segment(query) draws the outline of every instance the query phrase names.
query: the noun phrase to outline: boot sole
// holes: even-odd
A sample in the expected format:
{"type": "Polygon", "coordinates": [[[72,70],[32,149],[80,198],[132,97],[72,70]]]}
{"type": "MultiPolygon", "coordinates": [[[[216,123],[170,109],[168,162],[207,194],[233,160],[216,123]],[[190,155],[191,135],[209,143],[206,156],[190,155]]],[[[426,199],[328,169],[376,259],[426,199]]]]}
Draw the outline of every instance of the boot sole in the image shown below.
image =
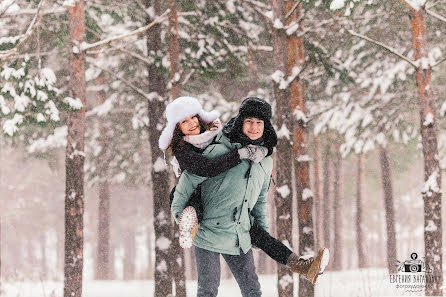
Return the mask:
{"type": "Polygon", "coordinates": [[[314,285],[316,284],[319,275],[323,273],[325,269],[329,262],[330,254],[328,249],[326,248],[323,248],[319,249],[318,253],[314,261],[309,270],[307,279],[314,285]]]}
{"type": "Polygon", "coordinates": [[[179,243],[181,247],[186,249],[192,247],[194,237],[197,231],[198,224],[197,215],[195,209],[191,206],[187,206],[183,211],[180,216],[179,221],[179,243]]]}

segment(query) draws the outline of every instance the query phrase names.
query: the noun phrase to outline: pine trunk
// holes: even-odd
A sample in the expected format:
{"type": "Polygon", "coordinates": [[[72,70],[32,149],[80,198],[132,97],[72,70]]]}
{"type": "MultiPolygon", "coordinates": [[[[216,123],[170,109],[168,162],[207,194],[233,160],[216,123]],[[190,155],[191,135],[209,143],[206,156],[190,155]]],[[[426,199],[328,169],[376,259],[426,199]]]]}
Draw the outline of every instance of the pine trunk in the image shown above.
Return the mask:
{"type": "MultiPolygon", "coordinates": [[[[104,162],[100,169],[101,176],[105,177],[102,182],[100,182],[98,186],[99,198],[98,219],[97,256],[95,278],[99,280],[105,280],[110,279],[109,269],[110,235],[110,193],[108,179],[108,163],[104,162]]],[[[98,116],[98,127],[100,135],[101,151],[101,156],[107,156],[107,148],[106,129],[104,126],[104,120],[102,116],[98,116]]],[[[97,79],[96,84],[102,88],[96,94],[98,106],[104,103],[106,99],[106,94],[103,88],[105,85],[105,75],[103,72],[97,79]]],[[[108,158],[101,158],[102,160],[106,160],[108,158]]]]}
{"type": "MultiPolygon", "coordinates": [[[[310,159],[307,153],[308,140],[307,123],[305,119],[305,97],[304,82],[299,76],[290,83],[289,90],[289,98],[293,114],[297,118],[293,131],[293,157],[296,182],[295,183],[297,193],[299,241],[299,254],[304,255],[310,253],[315,253],[313,223],[313,193],[311,192],[309,163],[310,159]]],[[[304,36],[296,37],[296,33],[287,37],[288,77],[293,76],[293,72],[304,67],[305,59],[304,36]]],[[[291,26],[298,22],[298,19],[302,19],[302,2],[295,8],[296,1],[288,0],[285,3],[285,11],[288,16],[286,20],[286,25],[291,26]]],[[[299,277],[299,296],[314,296],[314,286],[302,277],[299,277]]],[[[303,30],[303,21],[299,21],[299,32],[303,30]]]]}
{"type": "Polygon", "coordinates": [[[424,163],[424,177],[425,185],[422,192],[422,196],[424,201],[424,232],[425,254],[426,263],[432,268],[433,274],[436,278],[432,285],[426,287],[425,294],[431,296],[435,295],[442,296],[443,294],[442,285],[443,281],[442,264],[442,236],[441,213],[441,171],[438,158],[437,134],[436,113],[435,100],[432,87],[431,74],[431,65],[427,62],[429,59],[429,50],[427,44],[426,23],[424,17],[426,12],[422,6],[418,11],[411,9],[409,15],[411,25],[412,37],[412,43],[414,54],[414,59],[419,63],[415,73],[420,101],[420,125],[424,163]]]}
{"type": "Polygon", "coordinates": [[[334,153],[334,184],[333,210],[334,218],[334,232],[333,265],[333,270],[342,270],[343,267],[342,262],[343,235],[342,230],[343,224],[342,219],[344,215],[343,207],[343,172],[342,157],[339,151],[340,146],[338,144],[334,153]]]}
{"type": "Polygon", "coordinates": [[[381,146],[380,149],[380,156],[381,172],[383,188],[384,196],[384,201],[386,217],[387,248],[387,262],[389,273],[393,274],[397,274],[397,268],[396,263],[397,259],[396,254],[396,240],[395,221],[395,217],[393,197],[392,179],[391,172],[389,156],[388,152],[386,148],[381,146]]]}
{"type": "MultiPolygon", "coordinates": [[[[177,10],[178,4],[176,0],[169,0],[167,1],[170,12],[168,16],[169,30],[169,46],[170,68],[170,79],[172,87],[171,90],[171,99],[173,100],[179,97],[181,93],[181,86],[180,79],[181,75],[180,50],[178,36],[178,21],[177,10]]],[[[175,283],[175,292],[177,297],[186,297],[186,288],[185,286],[186,282],[185,278],[184,251],[179,244],[179,230],[177,225],[174,225],[173,235],[174,239],[172,249],[172,270],[175,283]]]]}
{"type": "Polygon", "coordinates": [[[323,166],[323,222],[324,246],[329,247],[331,246],[331,231],[330,233],[331,227],[330,215],[331,197],[330,193],[331,173],[330,161],[331,155],[331,147],[330,143],[327,143],[324,148],[323,161],[324,161],[323,166]]]}
{"type": "Polygon", "coordinates": [[[136,266],[136,253],[135,234],[134,230],[128,230],[125,235],[124,233],[123,240],[124,249],[123,272],[123,276],[124,280],[134,280],[135,278],[136,266]]]}
{"type": "MultiPolygon", "coordinates": [[[[278,184],[276,186],[275,196],[276,206],[277,239],[291,247],[292,241],[292,182],[291,178],[292,174],[292,168],[289,161],[292,160],[292,154],[291,135],[285,133],[278,140],[276,158],[276,170],[278,184]]],[[[291,132],[293,125],[290,102],[287,89],[280,89],[280,81],[274,81],[274,96],[276,100],[276,111],[277,125],[281,130],[291,132]]],[[[287,72],[287,37],[285,31],[282,29],[273,28],[273,63],[278,71],[280,71],[285,76],[287,72]]],[[[292,272],[284,265],[278,264],[278,296],[281,297],[293,296],[294,281],[292,272]]],[[[273,0],[272,4],[274,19],[279,20],[284,24],[284,0],[273,0]]]]}
{"type": "Polygon", "coordinates": [[[185,271],[184,250],[179,244],[179,226],[176,224],[174,224],[174,230],[172,248],[172,268],[173,274],[175,281],[175,297],[186,297],[186,288],[185,271]]]}
{"type": "Polygon", "coordinates": [[[169,0],[167,1],[170,12],[168,16],[169,28],[169,34],[168,32],[169,40],[169,46],[170,68],[170,78],[172,86],[171,93],[173,100],[179,97],[181,93],[181,80],[180,82],[181,74],[180,53],[180,49],[178,37],[178,22],[177,9],[178,5],[176,0],[169,0]]]}
{"type": "Polygon", "coordinates": [[[366,268],[366,261],[364,249],[364,235],[362,214],[363,212],[364,187],[364,154],[359,154],[357,161],[357,193],[356,210],[357,208],[356,216],[357,242],[358,264],[358,268],[366,268]]]}
{"type": "Polygon", "coordinates": [[[66,155],[66,182],[65,205],[65,245],[64,268],[64,297],[82,296],[83,247],[83,224],[84,202],[84,141],[85,119],[86,96],[85,71],[85,62],[86,54],[78,48],[85,40],[85,20],[84,9],[85,1],[74,1],[74,6],[69,8],[68,12],[69,18],[69,70],[70,74],[69,89],[69,97],[80,99],[83,105],[82,109],[76,112],[69,112],[67,125],[68,129],[66,155]]]}
{"type": "MultiPolygon", "coordinates": [[[[148,102],[148,113],[150,117],[149,134],[149,139],[152,155],[152,162],[151,171],[153,200],[155,240],[155,290],[154,297],[165,297],[172,293],[172,274],[170,257],[172,252],[172,227],[169,200],[169,175],[167,170],[167,166],[162,166],[163,162],[163,153],[158,146],[158,141],[161,131],[157,127],[164,127],[164,119],[163,115],[165,107],[166,86],[166,82],[165,78],[154,62],[153,64],[148,66],[148,87],[154,99],[148,102]]],[[[161,50],[161,28],[159,24],[146,31],[148,53],[152,52],[156,53],[161,50]]],[[[158,17],[161,13],[161,0],[146,0],[146,6],[149,10],[150,6],[158,17]]],[[[151,23],[154,19],[147,17],[147,24],[151,23]]]]}
{"type": "Polygon", "coordinates": [[[146,273],[146,277],[151,280],[153,280],[154,275],[153,268],[153,257],[152,238],[152,234],[151,230],[148,230],[147,235],[147,248],[148,256],[147,254],[148,260],[148,264],[146,273]]]}
{"type": "Polygon", "coordinates": [[[323,220],[322,221],[323,216],[322,209],[322,192],[320,174],[320,162],[321,158],[320,147],[320,141],[318,136],[315,136],[313,140],[313,157],[314,191],[314,215],[315,219],[314,223],[315,231],[315,246],[319,247],[323,245],[323,234],[322,230],[323,230],[322,226],[323,220]]]}

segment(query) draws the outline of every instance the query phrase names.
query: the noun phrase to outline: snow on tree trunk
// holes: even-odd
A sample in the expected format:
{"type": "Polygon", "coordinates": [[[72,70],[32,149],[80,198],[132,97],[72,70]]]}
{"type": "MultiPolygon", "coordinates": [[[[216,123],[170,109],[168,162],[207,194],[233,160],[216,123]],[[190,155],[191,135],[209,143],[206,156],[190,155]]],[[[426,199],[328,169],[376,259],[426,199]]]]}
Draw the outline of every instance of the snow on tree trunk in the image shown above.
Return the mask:
{"type": "MultiPolygon", "coordinates": [[[[180,53],[180,49],[178,37],[178,24],[177,7],[178,5],[176,0],[168,0],[167,2],[170,12],[168,16],[169,30],[169,47],[170,69],[171,95],[172,100],[173,100],[179,97],[181,93],[181,84],[180,80],[181,74],[180,53]]],[[[175,283],[175,291],[177,297],[186,297],[186,287],[184,259],[184,251],[179,244],[179,229],[177,225],[174,225],[173,235],[174,241],[172,247],[172,270],[175,283]]]]}
{"type": "Polygon", "coordinates": [[[313,157],[314,191],[314,215],[315,219],[314,223],[315,231],[315,246],[318,247],[323,245],[323,236],[322,229],[323,231],[322,225],[323,221],[322,208],[322,196],[323,198],[322,192],[320,174],[320,162],[321,158],[320,147],[320,140],[318,136],[315,136],[313,140],[313,157]]]}
{"type": "Polygon", "coordinates": [[[168,0],[167,3],[170,10],[168,17],[169,29],[169,47],[170,69],[170,81],[172,85],[171,94],[173,100],[179,97],[181,93],[181,82],[180,80],[181,76],[180,49],[178,35],[178,24],[177,7],[178,5],[176,0],[168,0]]]}
{"type": "MultiPolygon", "coordinates": [[[[324,246],[329,247],[331,246],[331,231],[330,233],[331,227],[330,215],[331,199],[330,191],[331,175],[331,169],[330,162],[331,152],[331,147],[330,143],[326,143],[324,148],[323,159],[323,215],[322,217],[324,221],[323,227],[324,241],[324,246]]],[[[327,140],[330,141],[330,139],[327,140]]]]}
{"type": "MultiPolygon", "coordinates": [[[[310,159],[307,153],[308,138],[307,125],[305,114],[304,82],[297,73],[304,67],[305,59],[304,36],[297,37],[295,33],[287,36],[287,51],[288,63],[287,76],[290,77],[298,76],[289,83],[289,98],[293,114],[296,118],[293,130],[293,147],[294,167],[296,180],[295,183],[297,192],[299,236],[299,254],[303,255],[315,253],[314,242],[313,219],[313,194],[311,190],[309,165],[310,159]]],[[[286,20],[286,27],[298,26],[298,19],[302,17],[302,2],[295,8],[296,1],[288,0],[285,3],[285,11],[288,16],[286,20]]],[[[314,296],[314,286],[302,277],[299,277],[299,296],[314,296]]],[[[299,21],[298,33],[303,30],[303,22],[299,21]]]]}
{"type": "Polygon", "coordinates": [[[392,179],[391,172],[389,156],[388,152],[386,148],[381,146],[380,149],[380,156],[381,172],[383,188],[384,196],[384,201],[386,217],[387,246],[387,257],[388,267],[389,273],[395,274],[397,272],[396,259],[397,261],[396,250],[396,240],[395,221],[395,217],[393,197],[392,179]]]}
{"type": "MultiPolygon", "coordinates": [[[[97,258],[95,268],[95,278],[99,280],[105,280],[110,279],[109,269],[110,271],[110,254],[109,256],[110,248],[110,193],[108,179],[107,180],[108,172],[108,163],[104,162],[99,170],[101,175],[106,177],[98,186],[99,201],[98,214],[98,223],[97,252],[96,256],[97,258]]],[[[100,135],[101,155],[103,156],[107,154],[107,148],[106,129],[104,126],[104,120],[103,116],[98,116],[98,127],[100,135]]],[[[98,105],[102,105],[106,100],[106,94],[103,88],[101,88],[96,94],[98,105]]],[[[97,78],[96,82],[97,86],[104,87],[105,85],[105,74],[103,73],[97,78]]]]}
{"type": "Polygon", "coordinates": [[[65,205],[65,241],[64,276],[64,297],[82,297],[83,246],[83,224],[84,202],[84,141],[86,94],[85,71],[85,62],[86,56],[85,52],[80,50],[80,46],[85,40],[85,17],[84,10],[85,2],[81,0],[73,2],[74,6],[68,8],[69,22],[69,71],[70,75],[69,86],[69,97],[80,100],[83,106],[78,112],[69,112],[67,125],[68,129],[67,137],[66,158],[66,182],[65,205]]]}
{"type": "Polygon", "coordinates": [[[363,214],[364,185],[364,154],[359,154],[357,161],[357,192],[356,199],[357,197],[356,204],[356,234],[358,261],[358,267],[362,268],[366,267],[366,258],[364,250],[364,235],[362,214],[363,214]]]}
{"type": "Polygon", "coordinates": [[[425,253],[426,261],[433,270],[433,275],[438,278],[431,286],[427,286],[425,292],[428,296],[439,295],[443,295],[442,288],[443,279],[442,266],[442,236],[441,213],[441,171],[438,158],[437,134],[436,113],[435,101],[432,88],[431,73],[431,66],[428,61],[429,51],[427,44],[426,27],[424,16],[426,12],[423,7],[418,10],[411,9],[409,15],[412,34],[412,45],[414,53],[414,59],[418,65],[415,74],[420,100],[420,126],[422,142],[422,147],[424,159],[424,186],[422,191],[422,195],[424,202],[424,233],[425,253]]]}
{"type": "MultiPolygon", "coordinates": [[[[274,27],[272,32],[273,40],[273,63],[276,67],[277,71],[273,74],[274,90],[274,95],[276,102],[276,123],[280,130],[278,133],[278,141],[276,157],[277,182],[275,194],[276,207],[277,239],[291,247],[292,242],[292,182],[291,178],[292,174],[290,163],[292,159],[291,133],[293,125],[291,106],[288,96],[288,88],[283,88],[281,84],[287,71],[287,36],[283,28],[284,8],[284,4],[283,0],[273,0],[272,2],[274,27]]],[[[292,296],[294,285],[292,272],[286,266],[278,264],[278,297],[292,296]]]]}
{"type": "Polygon", "coordinates": [[[334,160],[333,164],[334,170],[334,195],[333,204],[334,226],[334,237],[333,260],[333,270],[342,270],[343,264],[342,266],[343,234],[343,221],[342,219],[345,214],[343,207],[343,170],[342,157],[340,151],[340,145],[336,143],[336,150],[334,153],[334,160]]]}
{"type": "MultiPolygon", "coordinates": [[[[156,95],[151,97],[154,99],[148,101],[148,114],[150,118],[150,124],[148,128],[152,157],[151,175],[152,179],[151,185],[153,196],[153,201],[155,240],[155,297],[162,297],[172,294],[172,280],[171,259],[172,227],[169,200],[169,175],[167,169],[163,161],[163,153],[158,146],[158,140],[165,122],[163,115],[165,107],[166,85],[166,79],[154,63],[148,66],[148,78],[147,83],[150,93],[156,95]]],[[[161,28],[159,24],[146,31],[148,53],[152,52],[156,53],[161,50],[161,28]]],[[[161,15],[161,0],[148,0],[146,3],[148,9],[154,11],[155,15],[161,15]]],[[[155,19],[148,16],[147,25],[155,19]]]]}

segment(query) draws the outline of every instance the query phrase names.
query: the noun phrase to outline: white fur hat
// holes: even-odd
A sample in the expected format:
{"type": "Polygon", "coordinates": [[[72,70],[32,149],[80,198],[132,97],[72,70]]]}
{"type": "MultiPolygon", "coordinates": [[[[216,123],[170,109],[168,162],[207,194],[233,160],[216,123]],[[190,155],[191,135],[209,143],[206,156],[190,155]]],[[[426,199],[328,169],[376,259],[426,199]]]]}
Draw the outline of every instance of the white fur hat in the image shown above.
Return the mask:
{"type": "Polygon", "coordinates": [[[204,111],[200,103],[197,99],[193,97],[184,96],[176,99],[167,105],[166,110],[166,114],[167,122],[166,126],[163,130],[159,139],[159,148],[164,151],[169,147],[172,140],[173,134],[176,124],[185,118],[190,116],[197,115],[206,123],[212,122],[220,116],[220,113],[216,110],[209,112],[204,111]]]}

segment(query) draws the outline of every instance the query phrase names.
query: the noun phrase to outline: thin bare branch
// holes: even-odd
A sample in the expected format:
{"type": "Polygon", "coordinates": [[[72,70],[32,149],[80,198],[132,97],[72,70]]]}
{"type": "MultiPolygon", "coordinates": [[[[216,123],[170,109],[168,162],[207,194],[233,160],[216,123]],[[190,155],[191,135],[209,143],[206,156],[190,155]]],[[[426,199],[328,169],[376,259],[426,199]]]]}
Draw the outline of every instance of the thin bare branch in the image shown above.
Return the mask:
{"type": "Polygon", "coordinates": [[[117,36],[109,38],[106,39],[92,44],[85,44],[81,46],[81,50],[83,51],[87,51],[91,49],[106,45],[118,40],[120,40],[139,34],[144,32],[148,30],[157,24],[161,22],[166,19],[166,15],[170,12],[170,9],[167,9],[164,13],[157,18],[151,23],[150,24],[130,32],[117,36]]]}
{"type": "Polygon", "coordinates": [[[445,61],[446,61],[446,55],[445,57],[434,64],[432,65],[432,69],[433,68],[439,65],[445,61]]]}
{"type": "Polygon", "coordinates": [[[349,34],[355,36],[379,46],[392,54],[404,60],[414,67],[415,68],[417,67],[416,62],[407,57],[399,53],[394,49],[378,41],[372,39],[368,37],[353,31],[354,30],[348,30],[349,34]]]}
{"type": "Polygon", "coordinates": [[[194,68],[193,70],[188,73],[181,84],[183,85],[181,86],[185,86],[188,82],[192,76],[196,71],[194,68]]]}
{"type": "Polygon", "coordinates": [[[285,17],[285,19],[286,19],[291,16],[291,14],[295,11],[298,6],[302,1],[303,0],[298,0],[300,1],[297,1],[293,7],[287,14],[285,17]]]}
{"type": "Polygon", "coordinates": [[[16,2],[14,1],[10,1],[12,2],[8,4],[5,9],[1,12],[0,13],[0,19],[4,14],[5,16],[6,12],[9,8],[10,7],[16,2]]]}
{"type": "Polygon", "coordinates": [[[2,51],[0,51],[0,60],[8,57],[18,52],[19,49],[32,34],[36,28],[40,25],[41,17],[42,19],[42,14],[41,12],[46,0],[41,0],[37,8],[36,13],[25,33],[20,39],[20,40],[16,45],[14,48],[8,50],[2,51]]]}
{"type": "Polygon", "coordinates": [[[430,4],[431,5],[426,5],[425,9],[426,7],[426,9],[430,9],[434,7],[438,4],[444,2],[443,0],[439,0],[437,1],[436,1],[430,4]]]}
{"type": "Polygon", "coordinates": [[[125,84],[148,100],[150,100],[149,95],[142,90],[136,86],[131,82],[126,79],[119,76],[113,72],[103,68],[95,63],[94,63],[93,59],[89,58],[88,60],[91,65],[105,72],[114,77],[125,84]]]}
{"type": "MultiPolygon", "coordinates": [[[[37,13],[37,9],[19,9],[21,10],[10,12],[6,12],[5,10],[4,14],[0,14],[0,18],[24,16],[30,15],[34,15],[37,13]]],[[[46,15],[50,14],[54,15],[58,15],[66,13],[66,9],[62,7],[53,7],[55,8],[46,9],[41,11],[41,15],[46,15]]]]}
{"type": "Polygon", "coordinates": [[[427,14],[431,15],[432,16],[441,21],[446,23],[446,19],[445,17],[440,15],[435,12],[428,9],[426,9],[427,14]]]}

